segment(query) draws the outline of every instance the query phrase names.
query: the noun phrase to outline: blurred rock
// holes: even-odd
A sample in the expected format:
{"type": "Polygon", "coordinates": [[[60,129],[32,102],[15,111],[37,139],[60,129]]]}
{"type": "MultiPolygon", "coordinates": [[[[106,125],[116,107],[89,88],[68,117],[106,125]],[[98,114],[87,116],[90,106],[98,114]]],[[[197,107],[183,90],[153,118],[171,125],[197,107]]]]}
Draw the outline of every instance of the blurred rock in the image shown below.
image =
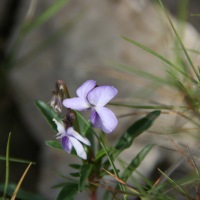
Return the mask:
{"type": "MultiPolygon", "coordinates": [[[[37,45],[44,41],[50,35],[63,26],[68,21],[82,12],[83,13],[81,17],[62,38],[40,55],[24,66],[18,66],[12,70],[9,77],[13,90],[13,96],[17,101],[25,121],[28,125],[35,138],[42,147],[41,158],[41,175],[38,188],[43,195],[48,199],[55,199],[55,191],[49,188],[62,180],[57,173],[65,173],[70,170],[67,164],[78,161],[70,155],[52,150],[44,145],[44,140],[55,139],[55,134],[49,127],[35,106],[34,101],[38,99],[48,102],[51,97],[51,91],[54,87],[55,82],[59,79],[64,80],[67,84],[71,94],[75,95],[75,89],[88,79],[96,79],[98,84],[106,84],[113,85],[118,88],[119,92],[118,98],[146,98],[158,101],[169,105],[180,100],[179,96],[166,87],[156,86],[154,92],[150,88],[153,82],[128,73],[122,73],[110,67],[113,63],[124,63],[129,65],[136,69],[140,69],[160,77],[166,77],[168,66],[152,55],[122,39],[119,35],[126,36],[145,45],[168,58],[174,60],[174,35],[170,26],[165,17],[158,6],[152,4],[148,1],[128,0],[103,0],[99,1],[95,0],[73,0],[66,6],[53,18],[38,29],[33,31],[25,38],[21,47],[18,53],[18,58],[20,58],[37,45]]],[[[187,48],[199,49],[199,35],[191,25],[185,24],[183,39],[184,43],[187,48]]],[[[114,141],[118,138],[121,132],[127,128],[127,125],[136,120],[136,116],[123,119],[120,118],[118,130],[109,137],[114,141]]],[[[158,151],[154,150],[156,156],[151,155],[150,159],[155,161],[153,162],[146,161],[149,165],[144,165],[142,170],[148,172],[155,166],[158,155],[158,151]]],[[[38,1],[35,16],[39,14],[53,2],[49,1],[38,1]]],[[[175,117],[171,116],[158,119],[158,124],[169,124],[174,123],[175,117]]],[[[118,116],[126,113],[134,110],[117,108],[112,107],[118,116]]],[[[135,145],[135,154],[143,147],[143,143],[138,140],[137,148],[135,145]]],[[[133,157],[133,150],[125,152],[127,158],[133,157]]],[[[27,4],[23,9],[21,21],[25,15],[27,8],[27,4]]],[[[148,140],[143,137],[140,141],[148,140]]],[[[172,21],[177,25],[176,19],[172,21]]],[[[150,135],[151,139],[157,138],[150,135]]]]}

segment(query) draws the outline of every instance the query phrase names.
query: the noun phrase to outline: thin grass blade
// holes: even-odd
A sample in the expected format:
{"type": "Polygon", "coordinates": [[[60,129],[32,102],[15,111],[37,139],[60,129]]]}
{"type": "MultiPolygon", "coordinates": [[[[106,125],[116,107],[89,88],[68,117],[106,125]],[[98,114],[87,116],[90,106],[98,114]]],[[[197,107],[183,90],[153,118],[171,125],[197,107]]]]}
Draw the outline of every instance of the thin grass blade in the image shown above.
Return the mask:
{"type": "Polygon", "coordinates": [[[164,62],[180,73],[185,77],[192,81],[192,82],[196,83],[196,81],[191,77],[183,71],[179,69],[179,67],[174,64],[170,61],[158,53],[147,47],[127,37],[123,36],[121,36],[123,39],[137,46],[146,51],[150,53],[164,62]]]}
{"type": "Polygon", "coordinates": [[[54,4],[50,6],[39,16],[34,20],[31,22],[25,25],[23,29],[23,34],[25,34],[29,32],[43,24],[48,20],[54,16],[61,8],[64,8],[62,7],[70,1],[68,0],[56,0],[54,4]]]}
{"type": "Polygon", "coordinates": [[[11,198],[11,200],[15,200],[16,197],[20,187],[26,175],[32,164],[33,163],[30,163],[24,172],[20,180],[17,185],[13,194],[11,198]]]}
{"type": "Polygon", "coordinates": [[[3,196],[6,197],[8,187],[9,177],[9,157],[10,147],[10,143],[11,133],[9,133],[7,144],[6,151],[6,165],[5,180],[4,191],[3,196]]]}
{"type": "Polygon", "coordinates": [[[194,65],[184,45],[178,33],[175,28],[173,23],[172,22],[172,21],[169,16],[169,15],[164,6],[161,0],[159,0],[160,5],[169,22],[175,34],[177,39],[181,46],[190,64],[198,80],[199,80],[199,76],[197,70],[194,65]]]}
{"type": "MultiPolygon", "coordinates": [[[[15,162],[19,163],[30,164],[28,163],[32,162],[32,164],[36,164],[36,163],[29,160],[25,160],[16,158],[13,158],[9,157],[9,161],[11,162],[15,162]]],[[[6,161],[6,157],[2,156],[0,156],[0,160],[6,161]]]]}
{"type": "Polygon", "coordinates": [[[128,179],[132,174],[140,165],[148,153],[150,152],[154,145],[153,144],[149,144],[151,145],[148,145],[137,154],[137,155],[131,162],[125,170],[121,176],[121,178],[123,181],[127,181],[128,179]]]}

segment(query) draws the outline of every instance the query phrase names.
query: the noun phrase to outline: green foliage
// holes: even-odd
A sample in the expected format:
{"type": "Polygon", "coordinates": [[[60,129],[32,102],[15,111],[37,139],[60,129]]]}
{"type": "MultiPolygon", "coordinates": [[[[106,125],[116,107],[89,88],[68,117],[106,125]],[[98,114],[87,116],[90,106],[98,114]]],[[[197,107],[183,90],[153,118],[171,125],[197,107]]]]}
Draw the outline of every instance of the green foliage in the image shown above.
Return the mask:
{"type": "Polygon", "coordinates": [[[80,178],[78,186],[79,190],[79,191],[83,191],[85,189],[87,181],[91,173],[93,166],[92,164],[83,164],[80,169],[80,178]]]}
{"type": "Polygon", "coordinates": [[[150,152],[154,145],[150,144],[151,145],[148,145],[138,153],[136,157],[134,158],[133,159],[131,162],[124,171],[122,175],[121,174],[121,178],[123,181],[127,181],[127,180],[132,174],[136,169],[138,167],[139,167],[142,162],[148,153],[150,152]]]}
{"type": "MultiPolygon", "coordinates": [[[[28,192],[22,189],[19,189],[18,193],[17,194],[17,199],[26,200],[43,200],[45,199],[40,196],[30,192],[28,192]]],[[[9,184],[7,190],[7,195],[9,195],[11,197],[16,187],[16,185],[14,184],[9,184]]],[[[0,190],[2,193],[4,186],[3,184],[0,184],[0,190]]],[[[4,200],[3,198],[2,200],[4,200]]]]}
{"type": "Polygon", "coordinates": [[[58,195],[56,200],[73,200],[78,191],[78,184],[76,183],[65,183],[63,187],[58,195]]]}
{"type": "MultiPolygon", "coordinates": [[[[106,156],[106,153],[104,149],[102,149],[98,151],[95,157],[95,161],[97,162],[106,156]]],[[[115,148],[113,147],[106,147],[106,151],[109,152],[109,155],[112,155],[118,153],[120,152],[115,148]]]]}
{"type": "Polygon", "coordinates": [[[43,199],[39,196],[32,193],[30,193],[19,188],[26,174],[32,163],[28,161],[20,159],[12,158],[10,158],[10,147],[11,133],[9,133],[6,149],[6,157],[1,156],[0,159],[1,160],[5,160],[6,164],[5,171],[5,182],[4,184],[0,184],[0,191],[3,195],[4,196],[0,197],[1,200],[7,200],[7,197],[9,196],[12,198],[10,199],[15,199],[15,196],[20,199],[25,200],[41,200],[43,199]],[[9,177],[10,173],[9,169],[10,161],[15,162],[21,163],[25,163],[25,164],[29,163],[29,165],[19,181],[18,185],[13,184],[9,184],[9,177]]]}
{"type": "Polygon", "coordinates": [[[169,22],[176,36],[176,38],[181,46],[182,50],[183,50],[185,55],[186,55],[187,59],[191,66],[196,76],[198,81],[199,81],[199,75],[196,68],[195,67],[185,47],[180,37],[173,24],[171,19],[170,19],[169,15],[164,6],[161,0],[159,0],[159,2],[163,11],[169,22]]]}
{"type": "Polygon", "coordinates": [[[55,149],[62,150],[63,150],[63,149],[59,141],[55,141],[51,140],[49,141],[47,141],[45,142],[47,146],[48,146],[55,149]]]}
{"type": "Polygon", "coordinates": [[[30,23],[27,24],[27,22],[23,28],[23,34],[25,34],[35,29],[41,25],[42,25],[48,20],[54,16],[61,8],[64,8],[62,7],[70,1],[68,0],[56,0],[58,1],[54,1],[56,2],[50,6],[39,16],[30,23]]]}
{"type": "Polygon", "coordinates": [[[127,148],[129,148],[133,142],[136,137],[137,137],[145,131],[149,129],[153,124],[156,119],[160,114],[160,111],[154,111],[148,114],[143,118],[137,121],[127,129],[127,130],[122,136],[119,140],[117,144],[116,143],[115,148],[121,152],[127,148]]]}
{"type": "Polygon", "coordinates": [[[76,122],[77,129],[82,135],[87,137],[89,140],[91,144],[91,152],[92,150],[95,154],[95,140],[94,138],[97,133],[95,131],[91,126],[91,124],[78,112],[74,111],[76,116],[76,120],[77,124],[76,122]]]}
{"type": "MultiPolygon", "coordinates": [[[[16,158],[13,158],[9,157],[9,162],[14,162],[28,164],[31,162],[33,163],[31,164],[36,164],[36,163],[29,160],[20,159],[16,158]]],[[[6,157],[4,156],[0,156],[0,160],[5,161],[6,161],[6,157]]]]}
{"type": "Polygon", "coordinates": [[[184,76],[186,78],[189,80],[190,80],[195,83],[196,83],[195,79],[194,79],[188,74],[183,70],[179,68],[180,67],[176,65],[169,60],[167,59],[163,56],[142,44],[135,41],[127,37],[123,36],[121,36],[123,39],[137,46],[150,53],[161,60],[173,69],[184,76]]]}
{"type": "Polygon", "coordinates": [[[60,115],[57,114],[49,105],[42,101],[36,101],[36,103],[35,101],[36,105],[39,109],[45,118],[48,122],[50,126],[51,126],[53,130],[57,132],[57,127],[54,121],[53,120],[54,118],[59,121],[61,121],[61,119],[60,115]]]}

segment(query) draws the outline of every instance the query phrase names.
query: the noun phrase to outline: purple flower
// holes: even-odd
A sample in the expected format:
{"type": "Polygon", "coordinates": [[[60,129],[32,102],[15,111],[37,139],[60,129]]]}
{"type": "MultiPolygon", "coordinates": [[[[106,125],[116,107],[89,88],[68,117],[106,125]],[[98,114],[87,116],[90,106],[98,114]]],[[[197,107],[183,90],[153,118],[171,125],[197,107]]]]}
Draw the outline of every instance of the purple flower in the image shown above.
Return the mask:
{"type": "Polygon", "coordinates": [[[83,137],[77,132],[72,128],[74,127],[70,127],[65,130],[64,124],[59,122],[55,119],[53,119],[57,126],[58,134],[56,135],[57,137],[57,139],[61,139],[61,143],[62,147],[66,152],[71,153],[72,149],[72,147],[74,147],[78,156],[83,159],[86,160],[87,158],[87,156],[82,144],[81,143],[81,142],[85,144],[86,145],[90,146],[91,145],[89,140],[87,138],[83,137]]]}
{"type": "Polygon", "coordinates": [[[104,106],[112,99],[116,96],[118,92],[116,88],[112,86],[96,86],[96,81],[92,80],[89,80],[84,83],[77,89],[76,93],[78,97],[71,98],[63,100],[63,105],[68,108],[70,108],[74,110],[81,111],[89,109],[91,109],[91,111],[90,120],[93,126],[97,128],[101,128],[105,133],[111,133],[116,127],[118,123],[118,121],[114,113],[109,109],[105,107],[104,106]]]}

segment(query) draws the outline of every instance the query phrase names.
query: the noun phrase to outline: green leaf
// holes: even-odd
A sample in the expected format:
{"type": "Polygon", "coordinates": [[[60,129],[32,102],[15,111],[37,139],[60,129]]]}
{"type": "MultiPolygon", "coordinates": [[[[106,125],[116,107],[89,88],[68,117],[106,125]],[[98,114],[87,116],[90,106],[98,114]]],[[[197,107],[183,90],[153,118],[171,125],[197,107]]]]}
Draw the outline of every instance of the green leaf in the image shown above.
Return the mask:
{"type": "Polygon", "coordinates": [[[137,155],[131,162],[125,170],[121,176],[121,178],[123,181],[127,181],[127,180],[132,174],[136,169],[138,167],[139,167],[142,162],[146,156],[150,151],[153,147],[155,145],[151,144],[149,145],[148,145],[137,154],[137,155]]]}
{"type": "MultiPolygon", "coordinates": [[[[95,158],[95,161],[98,162],[98,160],[102,159],[104,156],[108,156],[107,155],[104,149],[101,149],[97,154],[95,158]]],[[[119,151],[112,147],[107,147],[107,149],[106,147],[107,153],[108,151],[111,156],[112,154],[117,152],[119,151]]]]}
{"type": "Polygon", "coordinates": [[[60,8],[61,9],[67,2],[68,4],[69,0],[56,0],[54,4],[50,6],[39,16],[34,20],[31,22],[25,25],[23,29],[23,34],[25,34],[30,31],[38,27],[44,23],[56,14],[60,8]]]}
{"type": "Polygon", "coordinates": [[[83,191],[85,188],[87,181],[88,178],[92,170],[93,165],[91,164],[84,164],[81,166],[80,173],[80,178],[78,186],[79,190],[79,191],[83,191]]]}
{"type": "Polygon", "coordinates": [[[73,177],[80,177],[80,173],[78,172],[74,172],[76,173],[71,173],[69,174],[73,177]]]}
{"type": "Polygon", "coordinates": [[[53,122],[53,118],[57,119],[59,121],[63,120],[61,118],[49,105],[42,101],[37,100],[35,103],[36,103],[36,105],[39,109],[43,115],[49,123],[53,130],[55,130],[57,133],[57,127],[54,121],[53,122]]]}
{"type": "Polygon", "coordinates": [[[81,167],[81,165],[77,164],[70,164],[69,166],[74,169],[80,169],[81,167]]]}
{"type": "Polygon", "coordinates": [[[76,183],[66,183],[58,195],[56,200],[72,200],[74,199],[76,194],[77,194],[78,190],[78,184],[76,183]]]}
{"type": "MultiPolygon", "coordinates": [[[[160,111],[156,110],[146,115],[144,118],[140,119],[133,124],[133,125],[128,128],[126,132],[122,135],[115,147],[118,151],[117,151],[111,156],[113,161],[123,150],[124,150],[130,147],[132,144],[135,138],[137,137],[145,131],[149,129],[153,124],[156,119],[160,114],[160,111]]],[[[109,160],[106,160],[104,163],[103,167],[106,169],[108,169],[110,165],[109,160]]]]}
{"type": "Polygon", "coordinates": [[[122,136],[119,140],[120,141],[116,144],[115,148],[121,152],[125,149],[129,148],[133,142],[136,137],[137,137],[145,131],[149,129],[153,124],[154,122],[160,114],[160,111],[156,110],[146,115],[144,118],[140,119],[137,121],[131,126],[127,129],[127,130],[122,136]]]}
{"type": "MultiPolygon", "coordinates": [[[[19,189],[18,193],[17,194],[17,199],[24,200],[43,200],[45,199],[40,196],[36,194],[29,192],[26,191],[22,189],[19,189]]],[[[14,184],[9,184],[8,186],[7,195],[12,196],[13,193],[16,187],[16,185],[14,184]]],[[[0,186],[0,194],[3,190],[4,186],[2,183],[0,186]]]]}
{"type": "Polygon", "coordinates": [[[55,149],[62,150],[64,149],[62,147],[60,143],[61,142],[50,140],[45,142],[47,146],[48,146],[55,149]]]}

